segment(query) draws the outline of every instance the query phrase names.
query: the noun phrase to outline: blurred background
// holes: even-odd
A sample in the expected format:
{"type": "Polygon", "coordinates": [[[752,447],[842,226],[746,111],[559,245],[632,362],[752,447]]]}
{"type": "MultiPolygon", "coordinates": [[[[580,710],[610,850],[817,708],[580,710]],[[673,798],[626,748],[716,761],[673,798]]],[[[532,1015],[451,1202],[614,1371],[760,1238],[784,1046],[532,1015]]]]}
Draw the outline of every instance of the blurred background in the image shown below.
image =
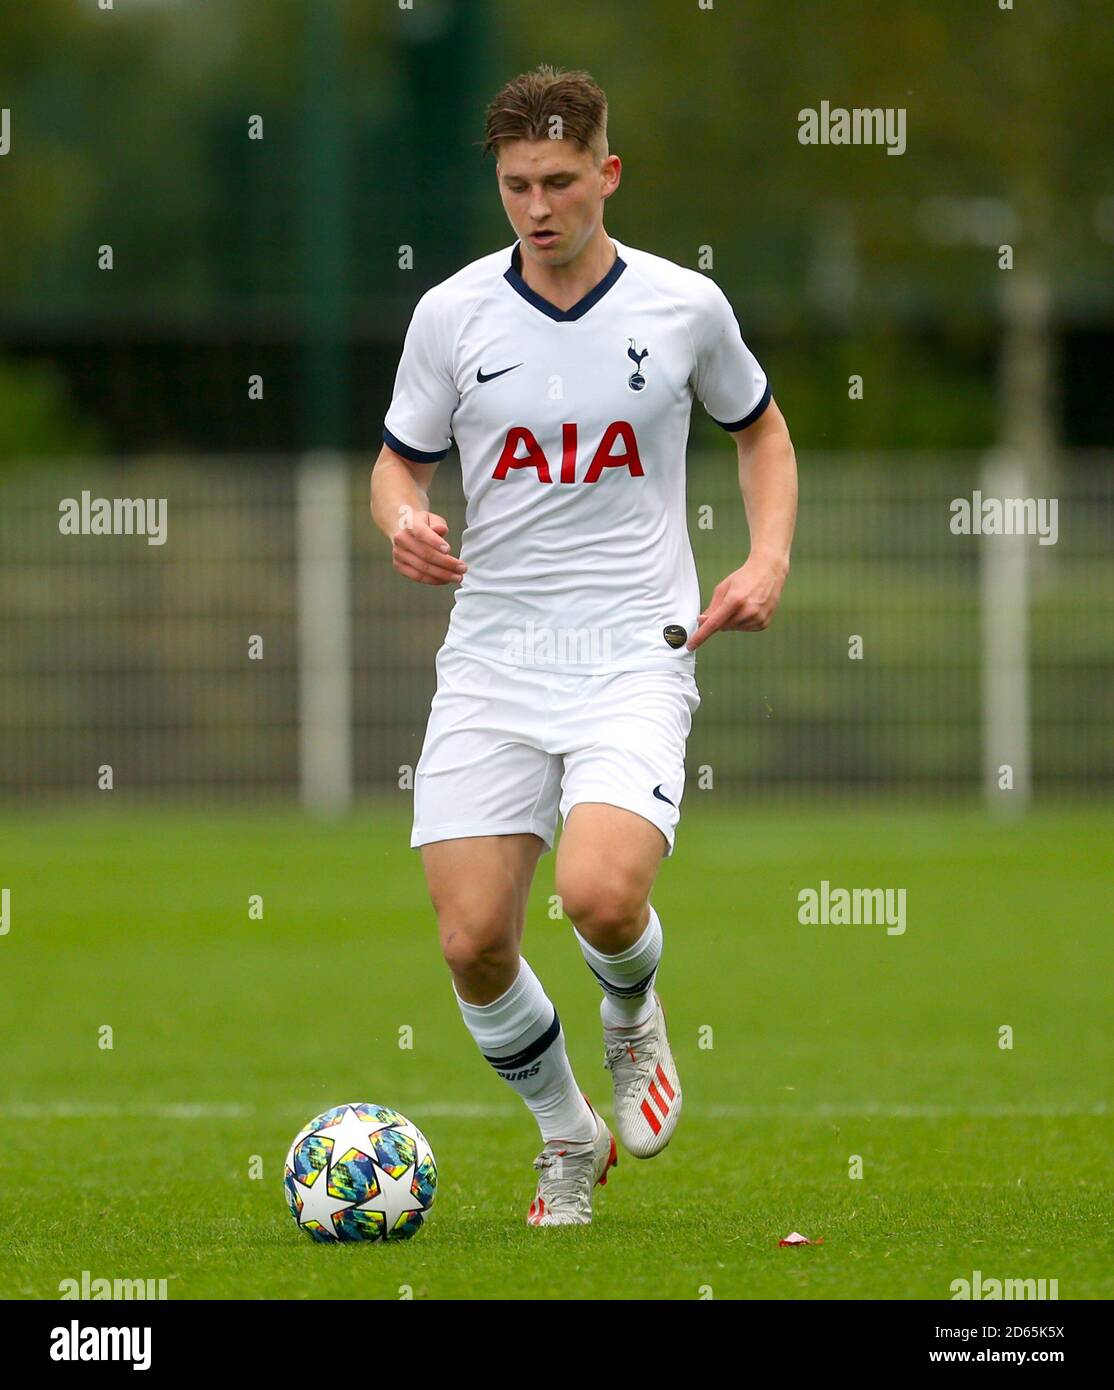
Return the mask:
{"type": "MultiPolygon", "coordinates": [[[[106,764],[118,799],[293,799],[327,812],[398,789],[418,755],[451,593],[402,582],[367,514],[367,485],[405,328],[418,296],[464,263],[514,240],[479,145],[486,103],[507,77],[542,62],[589,69],[611,98],[610,142],[625,171],[606,224],[618,239],[711,274],[725,290],[791,424],[803,495],[793,572],[776,624],[765,635],[717,637],[700,654],[701,709],[690,744],[690,786],[705,772],[723,798],[982,796],[995,811],[1018,812],[1032,799],[1109,796],[1114,748],[1104,703],[1112,668],[1114,395],[1112,391],[1114,195],[1107,113],[1114,63],[1098,2],[824,0],[544,4],[519,0],[115,0],[43,0],[5,11],[0,31],[0,441],[0,788],[13,804],[95,797],[106,764]],[[953,535],[950,504],[975,491],[1059,500],[1058,543],[953,535]],[[797,112],[823,103],[907,111],[907,150],[800,145],[797,112]],[[59,501],[90,496],[166,498],[168,540],[59,534],[59,501]]],[[[747,554],[732,446],[696,406],[689,464],[690,527],[704,594],[747,554]]],[[[432,503],[461,535],[459,473],[452,453],[436,477],[432,503]]]]}

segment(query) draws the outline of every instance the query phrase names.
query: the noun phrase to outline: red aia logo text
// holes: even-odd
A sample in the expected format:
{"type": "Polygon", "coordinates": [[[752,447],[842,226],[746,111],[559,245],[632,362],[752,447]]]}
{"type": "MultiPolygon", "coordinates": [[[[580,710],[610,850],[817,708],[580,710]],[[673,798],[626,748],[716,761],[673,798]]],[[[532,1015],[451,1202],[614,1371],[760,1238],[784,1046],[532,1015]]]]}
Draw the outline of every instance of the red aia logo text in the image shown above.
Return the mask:
{"type": "MultiPolygon", "coordinates": [[[[581,482],[596,483],[605,468],[627,468],[631,476],[640,477],[644,475],[633,427],[629,422],[619,421],[608,425],[581,482]],[[614,452],[618,445],[621,452],[614,452]]],[[[538,482],[552,483],[549,461],[532,432],[524,427],[514,427],[509,430],[493,475],[494,479],[505,479],[511,469],[535,468],[538,482]],[[525,445],[527,452],[523,457],[516,457],[520,445],[525,445]]],[[[559,482],[575,483],[578,446],[578,426],[574,423],[564,423],[562,427],[562,455],[559,482]]]]}

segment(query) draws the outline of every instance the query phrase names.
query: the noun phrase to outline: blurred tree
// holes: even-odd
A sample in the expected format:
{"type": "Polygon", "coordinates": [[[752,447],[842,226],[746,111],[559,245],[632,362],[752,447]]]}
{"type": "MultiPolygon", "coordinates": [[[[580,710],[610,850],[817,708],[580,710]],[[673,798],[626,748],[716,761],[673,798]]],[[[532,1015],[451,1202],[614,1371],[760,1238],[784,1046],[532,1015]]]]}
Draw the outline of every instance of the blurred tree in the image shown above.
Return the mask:
{"type": "Polygon", "coordinates": [[[0,361],[0,458],[9,468],[18,461],[39,466],[41,460],[86,454],[93,455],[103,451],[104,441],[101,433],[93,422],[79,418],[73,409],[60,374],[49,367],[0,361]]]}
{"type": "MultiPolygon", "coordinates": [[[[697,0],[606,0],[555,7],[540,0],[418,0],[410,11],[391,1],[339,0],[344,47],[337,78],[351,154],[349,332],[390,352],[418,291],[456,266],[511,239],[479,141],[486,100],[505,77],[543,61],[591,69],[612,98],[612,147],[625,158],[625,183],[609,209],[609,226],[621,238],[695,267],[702,249],[780,382],[804,382],[795,424],[801,442],[856,443],[984,442],[1001,364],[1003,430],[1047,451],[1055,407],[1056,341],[1073,324],[1112,328],[1114,293],[1106,269],[1114,228],[1108,135],[1103,122],[1114,64],[1099,0],[1018,0],[1006,11],[993,0],[843,0],[697,4],[697,0]],[[830,104],[906,109],[909,147],[900,158],[876,148],[801,146],[798,112],[830,104]],[[901,410],[870,384],[858,411],[836,409],[851,369],[906,391],[916,408],[901,410]],[[997,247],[1014,245],[1015,271],[998,271],[997,247]],[[416,246],[414,272],[398,269],[399,245],[416,246]],[[1002,352],[996,340],[1002,322],[1013,325],[1002,352]]],[[[304,6],[301,0],[131,3],[106,13],[85,0],[42,0],[4,14],[0,91],[12,114],[12,151],[0,160],[0,325],[24,342],[51,322],[89,336],[156,331],[172,342],[195,330],[232,342],[249,335],[276,349],[301,333],[304,6]],[[96,247],[115,245],[116,270],[97,271],[96,247]],[[262,114],[266,138],[248,142],[247,120],[262,114]]],[[[1078,428],[1090,439],[1111,437],[1110,406],[1090,392],[1078,428]]],[[[1075,354],[1102,351],[1103,333],[1082,334],[1075,354]]],[[[1096,374],[1077,360],[1080,380],[1096,374]]]]}

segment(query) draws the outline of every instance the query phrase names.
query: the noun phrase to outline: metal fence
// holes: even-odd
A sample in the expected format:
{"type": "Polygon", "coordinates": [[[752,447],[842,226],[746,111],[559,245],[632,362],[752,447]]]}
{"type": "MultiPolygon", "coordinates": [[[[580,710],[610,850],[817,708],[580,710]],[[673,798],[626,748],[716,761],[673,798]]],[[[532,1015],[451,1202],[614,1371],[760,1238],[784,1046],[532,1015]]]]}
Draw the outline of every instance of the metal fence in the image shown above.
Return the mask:
{"type": "MultiPolygon", "coordinates": [[[[110,780],[116,796],[303,795],[320,805],[395,787],[417,760],[451,593],[398,579],[368,514],[369,457],[308,466],[294,459],[172,458],[23,466],[0,479],[0,786],[9,800],[94,794],[110,780]],[[97,499],[165,499],[166,540],[144,534],[62,534],[59,512],[67,498],[77,526],[93,527],[97,499]]],[[[999,767],[1009,763],[1034,794],[1109,792],[1114,776],[1114,741],[1106,711],[1114,646],[1114,479],[1107,458],[1068,458],[1050,488],[1059,503],[1057,543],[952,533],[952,506],[991,477],[977,456],[849,458],[801,455],[802,501],[793,572],[774,626],[761,635],[724,634],[707,643],[697,665],[703,700],[689,745],[689,778],[704,774],[727,797],[882,791],[908,797],[990,789],[999,767]]],[[[704,595],[746,556],[746,534],[732,455],[690,458],[688,517],[704,595]]],[[[451,457],[440,468],[432,496],[458,540],[463,519],[458,473],[451,457]]]]}

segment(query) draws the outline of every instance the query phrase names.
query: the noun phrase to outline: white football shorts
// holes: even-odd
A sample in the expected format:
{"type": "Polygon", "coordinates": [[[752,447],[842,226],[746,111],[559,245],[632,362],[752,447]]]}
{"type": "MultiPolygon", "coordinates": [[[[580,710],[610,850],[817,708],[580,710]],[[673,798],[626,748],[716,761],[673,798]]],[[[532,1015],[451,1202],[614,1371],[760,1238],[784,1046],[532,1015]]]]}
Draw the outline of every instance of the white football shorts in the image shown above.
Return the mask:
{"type": "Polygon", "coordinates": [[[443,645],[436,658],[438,682],[415,775],[412,847],[450,839],[532,832],[551,850],[557,824],[580,802],[603,802],[634,812],[661,829],[671,855],[683,792],[685,744],[700,697],[694,676],[684,669],[629,671],[596,675],[501,663],[443,645]]]}

